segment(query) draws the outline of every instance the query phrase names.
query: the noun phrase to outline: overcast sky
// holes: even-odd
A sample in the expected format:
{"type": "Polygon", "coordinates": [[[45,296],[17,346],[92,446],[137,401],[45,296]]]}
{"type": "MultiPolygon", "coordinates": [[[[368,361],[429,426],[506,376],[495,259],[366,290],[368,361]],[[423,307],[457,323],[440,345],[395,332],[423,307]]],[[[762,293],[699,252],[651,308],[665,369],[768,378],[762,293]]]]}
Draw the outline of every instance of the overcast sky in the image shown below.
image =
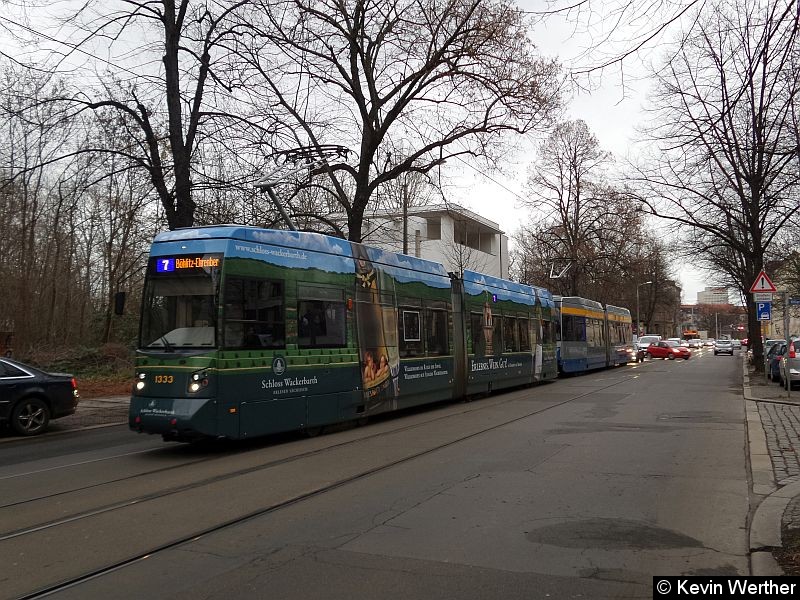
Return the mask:
{"type": "MultiPolygon", "coordinates": [[[[636,126],[642,119],[642,111],[649,84],[641,75],[644,71],[634,61],[626,64],[624,85],[617,73],[609,72],[598,80],[599,88],[591,92],[576,93],[567,106],[566,119],[583,119],[598,139],[602,148],[622,159],[632,152],[636,126]]],[[[462,204],[484,216],[497,222],[510,238],[522,222],[527,221],[527,211],[519,205],[524,194],[522,189],[528,167],[534,157],[532,143],[509,160],[508,173],[489,172],[482,175],[475,168],[464,166],[461,171],[462,177],[450,200],[462,204]]],[[[585,36],[577,34],[572,27],[562,20],[551,18],[546,27],[536,28],[534,39],[541,52],[548,56],[557,56],[562,63],[570,63],[588,42],[585,36]]],[[[704,275],[689,266],[682,266],[677,274],[683,289],[682,302],[696,303],[697,293],[709,285],[704,275]]],[[[543,3],[539,0],[517,0],[517,4],[525,10],[540,10],[543,3]]]]}

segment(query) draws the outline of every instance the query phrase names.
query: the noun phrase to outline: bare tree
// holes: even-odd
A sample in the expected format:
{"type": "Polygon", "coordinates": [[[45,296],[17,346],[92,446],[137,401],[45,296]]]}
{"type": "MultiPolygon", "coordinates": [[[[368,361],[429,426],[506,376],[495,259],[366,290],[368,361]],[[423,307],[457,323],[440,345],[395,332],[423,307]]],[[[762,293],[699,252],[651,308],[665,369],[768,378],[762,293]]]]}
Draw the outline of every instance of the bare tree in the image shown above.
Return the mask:
{"type": "Polygon", "coordinates": [[[695,251],[733,280],[747,301],[749,330],[757,366],[762,352],[759,323],[749,288],[764,265],[771,247],[784,226],[798,210],[797,199],[798,170],[794,161],[798,150],[792,124],[792,107],[796,104],[800,80],[796,65],[798,22],[797,5],[793,0],[774,3],[737,2],[733,5],[716,5],[697,22],[693,31],[679,40],[676,51],[658,75],[659,87],[654,99],[647,142],[653,151],[644,155],[632,179],[641,191],[640,200],[647,211],[701,233],[695,251]]]}
{"type": "Polygon", "coordinates": [[[628,232],[635,228],[637,217],[631,214],[630,201],[620,192],[600,182],[604,179],[603,167],[611,158],[601,149],[597,140],[582,120],[559,123],[545,141],[541,143],[526,186],[534,222],[532,227],[538,245],[550,261],[571,265],[564,278],[557,281],[565,295],[584,295],[590,287],[598,288],[592,281],[603,274],[602,264],[618,254],[620,244],[625,245],[625,238],[612,241],[615,232],[628,232]]]}
{"type": "MultiPolygon", "coordinates": [[[[165,0],[157,2],[146,0],[130,0],[117,4],[88,0],[75,13],[64,16],[59,25],[59,34],[68,38],[45,67],[54,69],[69,63],[74,54],[88,59],[96,72],[74,77],[74,92],[54,95],[44,101],[60,103],[60,118],[69,119],[89,110],[102,114],[112,111],[126,125],[129,142],[124,148],[82,147],[74,151],[82,153],[111,153],[120,157],[133,168],[144,170],[157,194],[170,228],[193,225],[197,205],[193,194],[196,189],[228,185],[228,181],[220,180],[205,172],[200,149],[209,140],[229,145],[231,158],[244,153],[259,154],[258,145],[271,137],[268,102],[249,105],[241,102],[240,89],[253,84],[231,49],[253,20],[251,0],[165,0]],[[129,59],[131,45],[141,59],[138,65],[129,59]],[[99,57],[98,47],[111,56],[111,60],[99,57]]],[[[252,101],[256,94],[250,89],[248,101],[252,101]]]]}
{"type": "Polygon", "coordinates": [[[261,0],[262,11],[271,19],[260,37],[253,36],[244,55],[259,70],[287,120],[296,130],[299,140],[312,146],[336,142],[357,150],[357,165],[338,162],[329,166],[330,190],[347,215],[349,240],[360,241],[366,208],[380,187],[407,172],[425,173],[454,156],[486,155],[505,132],[525,133],[540,127],[551,115],[558,103],[559,84],[555,62],[538,58],[526,34],[526,24],[521,12],[505,0],[448,0],[440,3],[423,0],[358,0],[346,3],[335,0],[261,0]],[[406,153],[402,160],[386,160],[382,151],[403,141],[406,153]]]}

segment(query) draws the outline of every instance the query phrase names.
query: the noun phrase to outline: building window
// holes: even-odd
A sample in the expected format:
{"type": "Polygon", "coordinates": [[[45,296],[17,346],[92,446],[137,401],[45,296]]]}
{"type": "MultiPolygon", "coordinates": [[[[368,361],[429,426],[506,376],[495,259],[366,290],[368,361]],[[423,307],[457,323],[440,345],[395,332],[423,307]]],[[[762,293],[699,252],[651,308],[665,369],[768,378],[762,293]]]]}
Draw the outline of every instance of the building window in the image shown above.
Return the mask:
{"type": "Polygon", "coordinates": [[[426,218],[427,236],[428,240],[441,240],[441,219],[437,217],[437,218],[426,218]]]}
{"type": "Polygon", "coordinates": [[[459,244],[488,254],[494,254],[494,242],[495,234],[488,231],[481,232],[475,227],[464,221],[454,221],[454,241],[459,244]]]}

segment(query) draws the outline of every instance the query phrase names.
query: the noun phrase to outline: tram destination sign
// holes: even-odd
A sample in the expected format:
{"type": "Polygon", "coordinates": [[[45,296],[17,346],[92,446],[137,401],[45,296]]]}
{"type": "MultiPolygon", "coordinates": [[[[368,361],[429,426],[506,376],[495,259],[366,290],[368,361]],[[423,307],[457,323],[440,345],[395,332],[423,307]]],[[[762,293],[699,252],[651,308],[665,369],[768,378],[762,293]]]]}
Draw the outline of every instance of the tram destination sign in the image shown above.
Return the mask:
{"type": "Polygon", "coordinates": [[[222,255],[218,254],[210,254],[198,255],[184,255],[151,257],[150,271],[159,274],[170,274],[178,272],[195,272],[202,271],[206,272],[212,269],[218,269],[221,265],[222,255]]]}

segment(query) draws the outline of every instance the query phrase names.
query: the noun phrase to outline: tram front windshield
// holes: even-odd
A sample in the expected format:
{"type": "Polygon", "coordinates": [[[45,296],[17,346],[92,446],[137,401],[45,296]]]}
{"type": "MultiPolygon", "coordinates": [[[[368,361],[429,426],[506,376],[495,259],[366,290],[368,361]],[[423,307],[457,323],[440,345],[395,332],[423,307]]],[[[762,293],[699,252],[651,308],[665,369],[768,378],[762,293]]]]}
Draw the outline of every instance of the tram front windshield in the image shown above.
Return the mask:
{"type": "Polygon", "coordinates": [[[190,275],[158,276],[148,277],[143,301],[140,347],[144,349],[156,349],[170,351],[199,348],[210,348],[216,346],[216,318],[217,314],[215,298],[216,283],[212,278],[211,273],[195,273],[190,275]]]}

